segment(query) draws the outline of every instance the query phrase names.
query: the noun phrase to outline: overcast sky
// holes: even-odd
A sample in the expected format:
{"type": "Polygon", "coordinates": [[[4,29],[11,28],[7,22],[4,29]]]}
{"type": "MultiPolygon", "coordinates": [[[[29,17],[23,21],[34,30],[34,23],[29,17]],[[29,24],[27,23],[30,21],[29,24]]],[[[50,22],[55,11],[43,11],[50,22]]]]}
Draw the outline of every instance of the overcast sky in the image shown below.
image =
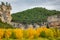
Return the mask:
{"type": "Polygon", "coordinates": [[[60,10],[60,0],[0,0],[1,3],[1,1],[5,2],[9,2],[12,6],[12,11],[11,12],[13,13],[26,10],[27,9],[29,9],[35,7],[43,7],[47,9],[54,10],[60,10]]]}

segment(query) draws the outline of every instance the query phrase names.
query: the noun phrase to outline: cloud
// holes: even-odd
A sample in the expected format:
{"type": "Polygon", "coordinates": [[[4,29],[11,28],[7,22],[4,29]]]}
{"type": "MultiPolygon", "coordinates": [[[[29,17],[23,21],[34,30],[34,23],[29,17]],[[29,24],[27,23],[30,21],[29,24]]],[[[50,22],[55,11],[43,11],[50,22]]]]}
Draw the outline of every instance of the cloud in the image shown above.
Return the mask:
{"type": "Polygon", "coordinates": [[[17,0],[0,0],[1,3],[1,1],[6,2],[15,2],[17,0]]]}
{"type": "Polygon", "coordinates": [[[9,2],[12,6],[12,13],[13,13],[25,10],[30,8],[37,7],[44,7],[51,10],[60,10],[60,0],[0,0],[1,3],[1,1],[6,2],[6,1],[9,2]]]}

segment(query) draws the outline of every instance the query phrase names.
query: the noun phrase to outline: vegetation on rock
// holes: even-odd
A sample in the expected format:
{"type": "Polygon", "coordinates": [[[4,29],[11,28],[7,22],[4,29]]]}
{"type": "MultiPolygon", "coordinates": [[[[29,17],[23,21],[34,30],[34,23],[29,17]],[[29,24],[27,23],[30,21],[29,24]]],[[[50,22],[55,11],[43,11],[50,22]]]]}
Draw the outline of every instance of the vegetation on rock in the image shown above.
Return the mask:
{"type": "Polygon", "coordinates": [[[0,28],[15,28],[10,25],[11,24],[4,23],[0,20],[0,28]]]}

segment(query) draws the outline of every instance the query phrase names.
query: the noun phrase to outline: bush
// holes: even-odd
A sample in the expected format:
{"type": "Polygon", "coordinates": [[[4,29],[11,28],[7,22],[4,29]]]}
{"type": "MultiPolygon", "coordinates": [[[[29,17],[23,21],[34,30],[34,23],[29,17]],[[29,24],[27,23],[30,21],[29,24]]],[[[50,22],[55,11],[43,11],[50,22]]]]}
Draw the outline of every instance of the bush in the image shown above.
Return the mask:
{"type": "Polygon", "coordinates": [[[21,29],[14,29],[13,32],[14,30],[15,37],[19,39],[23,38],[23,30],[21,29]]]}
{"type": "MultiPolygon", "coordinates": [[[[16,29],[0,29],[0,39],[5,38],[9,39],[9,38],[13,38],[13,39],[22,39],[22,38],[29,38],[29,39],[33,39],[33,38],[39,38],[39,37],[42,37],[42,38],[48,38],[51,39],[51,40],[55,38],[57,38],[59,40],[60,38],[59,38],[60,36],[57,37],[55,37],[57,34],[54,32],[55,30],[54,31],[52,29],[47,29],[47,28],[41,27],[41,28],[33,29],[33,28],[28,28],[28,29],[18,29],[17,27],[16,29]],[[51,38],[52,38],[52,39],[51,38]]],[[[60,30],[57,31],[59,36],[60,35],[60,30]]]]}
{"type": "Polygon", "coordinates": [[[4,29],[0,29],[0,39],[3,38],[4,34],[4,29]]]}
{"type": "Polygon", "coordinates": [[[10,38],[12,33],[12,29],[6,29],[5,32],[5,38],[10,38]]]}
{"type": "Polygon", "coordinates": [[[45,38],[46,36],[45,30],[44,32],[43,30],[40,34],[41,37],[45,38]]]}

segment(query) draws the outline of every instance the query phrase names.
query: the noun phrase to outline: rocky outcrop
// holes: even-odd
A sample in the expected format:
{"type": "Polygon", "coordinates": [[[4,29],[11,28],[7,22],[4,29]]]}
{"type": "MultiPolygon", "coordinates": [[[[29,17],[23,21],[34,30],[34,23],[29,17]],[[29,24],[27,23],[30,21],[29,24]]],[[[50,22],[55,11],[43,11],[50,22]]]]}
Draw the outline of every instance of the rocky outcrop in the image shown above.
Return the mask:
{"type": "Polygon", "coordinates": [[[60,26],[60,15],[52,15],[54,16],[49,16],[47,20],[48,22],[49,27],[56,27],[60,28],[60,27],[57,26],[60,26]]]}
{"type": "Polygon", "coordinates": [[[10,12],[11,10],[11,5],[10,4],[6,2],[7,3],[1,2],[0,7],[0,17],[1,21],[5,23],[6,21],[6,23],[10,23],[12,19],[10,12]]]}

